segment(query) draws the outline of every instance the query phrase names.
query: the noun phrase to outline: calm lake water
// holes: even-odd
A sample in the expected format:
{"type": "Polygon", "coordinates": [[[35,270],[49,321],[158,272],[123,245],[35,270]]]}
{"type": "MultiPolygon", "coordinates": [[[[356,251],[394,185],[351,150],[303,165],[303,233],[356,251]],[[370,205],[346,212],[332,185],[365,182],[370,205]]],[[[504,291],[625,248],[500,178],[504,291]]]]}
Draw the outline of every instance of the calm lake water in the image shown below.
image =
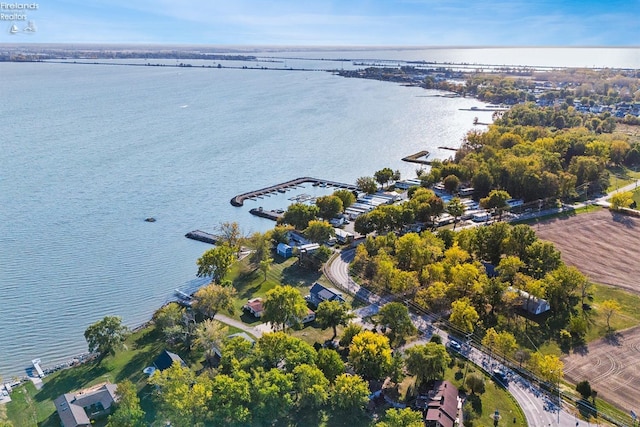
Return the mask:
{"type": "MultiPolygon", "coordinates": [[[[250,207],[286,208],[293,191],[233,208],[229,201],[234,195],[305,175],[350,183],[385,166],[401,170],[404,177],[414,177],[416,166],[399,160],[404,156],[425,149],[444,159],[452,154],[437,146],[457,146],[477,115],[481,121],[490,121],[490,113],[459,110],[484,105],[472,99],[444,98],[439,93],[382,82],[341,78],[326,72],[273,71],[35,63],[0,63],[3,88],[0,109],[0,290],[0,376],[22,375],[31,358],[40,358],[47,367],[86,350],[83,333],[87,326],[107,315],[120,315],[129,327],[142,323],[179,288],[190,291],[205,282],[196,278],[195,260],[210,246],[184,238],[184,233],[196,229],[211,231],[223,221],[238,221],[246,233],[270,229],[274,223],[249,215],[250,207]],[[144,217],[156,217],[156,223],[144,223],[144,217]]],[[[611,52],[612,66],[640,66],[636,49],[611,52]]],[[[351,51],[312,53],[296,51],[277,55],[316,58],[360,57],[351,51]]],[[[416,51],[374,51],[361,57],[415,60],[416,51]]],[[[453,50],[448,61],[475,61],[477,50],[453,50]]],[[[442,62],[447,52],[436,48],[432,53],[442,62]]],[[[308,186],[297,193],[328,191],[308,186]]],[[[514,63],[518,54],[513,52],[503,63],[514,63]]],[[[530,63],[524,56],[521,63],[539,65],[542,58],[530,63]]],[[[548,59],[557,60],[555,52],[548,59]]]]}

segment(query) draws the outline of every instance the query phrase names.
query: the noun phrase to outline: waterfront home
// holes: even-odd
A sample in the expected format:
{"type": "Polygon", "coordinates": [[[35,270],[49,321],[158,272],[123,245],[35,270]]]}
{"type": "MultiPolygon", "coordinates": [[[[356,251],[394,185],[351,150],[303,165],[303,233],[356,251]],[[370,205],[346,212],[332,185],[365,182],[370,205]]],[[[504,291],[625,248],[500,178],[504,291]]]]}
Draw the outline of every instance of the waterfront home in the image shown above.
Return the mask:
{"type": "Polygon", "coordinates": [[[62,426],[67,427],[91,427],[96,420],[105,418],[111,413],[112,405],[117,401],[116,396],[117,384],[106,383],[98,386],[72,393],[67,393],[57,397],[54,401],[55,406],[61,421],[62,426]]]}

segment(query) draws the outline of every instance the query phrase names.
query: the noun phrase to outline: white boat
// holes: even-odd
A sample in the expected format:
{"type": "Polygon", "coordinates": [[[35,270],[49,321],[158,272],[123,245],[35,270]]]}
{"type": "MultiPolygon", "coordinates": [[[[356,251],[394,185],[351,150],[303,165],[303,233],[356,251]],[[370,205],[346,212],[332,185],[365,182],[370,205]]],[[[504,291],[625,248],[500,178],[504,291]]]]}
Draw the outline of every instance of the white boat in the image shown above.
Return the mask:
{"type": "Polygon", "coordinates": [[[19,30],[17,26],[18,25],[13,24],[10,28],[9,31],[11,34],[15,34],[19,32],[19,30]]]}

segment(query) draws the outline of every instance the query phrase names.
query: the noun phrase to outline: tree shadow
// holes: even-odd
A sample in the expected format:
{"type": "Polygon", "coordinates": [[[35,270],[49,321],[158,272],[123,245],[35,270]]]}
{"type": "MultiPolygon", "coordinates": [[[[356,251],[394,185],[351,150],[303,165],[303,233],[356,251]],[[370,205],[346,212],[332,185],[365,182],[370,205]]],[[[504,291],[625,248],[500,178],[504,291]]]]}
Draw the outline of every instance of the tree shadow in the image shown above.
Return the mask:
{"type": "Polygon", "coordinates": [[[34,399],[40,402],[50,399],[52,400],[63,394],[82,389],[86,387],[91,379],[96,379],[104,376],[109,373],[109,369],[104,364],[98,365],[90,361],[89,363],[76,367],[59,371],[59,373],[46,382],[44,387],[34,395],[34,399]]]}
{"type": "Polygon", "coordinates": [[[348,411],[332,411],[329,415],[326,425],[328,427],[361,427],[370,426],[371,422],[370,418],[363,413],[352,412],[348,411]]]}
{"type": "Polygon", "coordinates": [[[282,282],[294,286],[305,286],[309,287],[315,282],[322,276],[322,272],[318,270],[318,271],[306,269],[302,267],[297,264],[292,265],[287,267],[282,271],[282,282]]]}
{"type": "Polygon", "coordinates": [[[240,320],[244,323],[250,325],[258,324],[260,323],[260,319],[245,311],[243,311],[243,312],[240,316],[240,320]]]}
{"type": "Polygon", "coordinates": [[[478,416],[482,416],[483,411],[483,407],[482,402],[480,396],[473,394],[467,395],[467,399],[470,403],[473,410],[478,416]]]}
{"type": "Polygon", "coordinates": [[[148,345],[156,344],[160,341],[162,341],[161,332],[154,327],[152,328],[145,328],[142,332],[139,337],[134,340],[134,344],[136,348],[142,348],[148,345]]]}
{"type": "Polygon", "coordinates": [[[626,227],[631,229],[636,227],[636,223],[632,218],[627,215],[618,212],[612,211],[611,212],[612,218],[614,222],[618,223],[626,227]]]}
{"type": "Polygon", "coordinates": [[[55,411],[48,417],[44,420],[38,423],[38,427],[59,427],[61,424],[61,420],[59,416],[58,415],[57,411],[55,411]]]}
{"type": "Polygon", "coordinates": [[[576,402],[576,406],[582,418],[588,420],[592,417],[597,418],[598,414],[597,407],[587,400],[581,399],[576,402]]]}
{"type": "Polygon", "coordinates": [[[573,353],[576,354],[583,356],[586,356],[589,352],[588,346],[586,345],[581,345],[573,348],[573,353]]]}
{"type": "Polygon", "coordinates": [[[623,338],[622,334],[615,332],[609,332],[604,338],[604,342],[611,345],[616,346],[618,347],[622,345],[622,338],[623,338]]]}
{"type": "Polygon", "coordinates": [[[115,378],[116,383],[123,381],[121,380],[129,379],[135,383],[147,376],[143,373],[143,369],[149,366],[153,366],[153,362],[158,356],[161,350],[159,345],[156,347],[150,348],[143,352],[137,353],[123,368],[117,375],[115,378]]]}

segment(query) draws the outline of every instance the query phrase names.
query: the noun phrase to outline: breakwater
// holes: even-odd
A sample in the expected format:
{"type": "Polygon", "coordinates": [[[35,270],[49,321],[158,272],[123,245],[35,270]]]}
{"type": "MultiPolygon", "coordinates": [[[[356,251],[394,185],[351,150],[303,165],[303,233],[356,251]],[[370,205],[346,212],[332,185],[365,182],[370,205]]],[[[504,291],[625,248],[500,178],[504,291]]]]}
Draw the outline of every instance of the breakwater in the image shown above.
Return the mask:
{"type": "Polygon", "coordinates": [[[431,161],[427,160],[427,159],[429,155],[429,151],[424,150],[417,153],[402,158],[402,161],[429,165],[431,164],[431,161]]]}
{"type": "Polygon", "coordinates": [[[203,242],[212,244],[216,245],[216,237],[213,235],[209,233],[204,232],[200,230],[195,230],[185,234],[185,237],[195,240],[203,242]]]}
{"type": "Polygon", "coordinates": [[[261,189],[240,194],[233,197],[230,202],[234,206],[238,207],[243,206],[244,200],[262,196],[276,192],[282,192],[288,189],[296,187],[304,183],[311,183],[315,186],[327,186],[351,190],[355,190],[359,189],[356,185],[348,184],[327,180],[308,177],[301,177],[295,179],[261,189]]]}

